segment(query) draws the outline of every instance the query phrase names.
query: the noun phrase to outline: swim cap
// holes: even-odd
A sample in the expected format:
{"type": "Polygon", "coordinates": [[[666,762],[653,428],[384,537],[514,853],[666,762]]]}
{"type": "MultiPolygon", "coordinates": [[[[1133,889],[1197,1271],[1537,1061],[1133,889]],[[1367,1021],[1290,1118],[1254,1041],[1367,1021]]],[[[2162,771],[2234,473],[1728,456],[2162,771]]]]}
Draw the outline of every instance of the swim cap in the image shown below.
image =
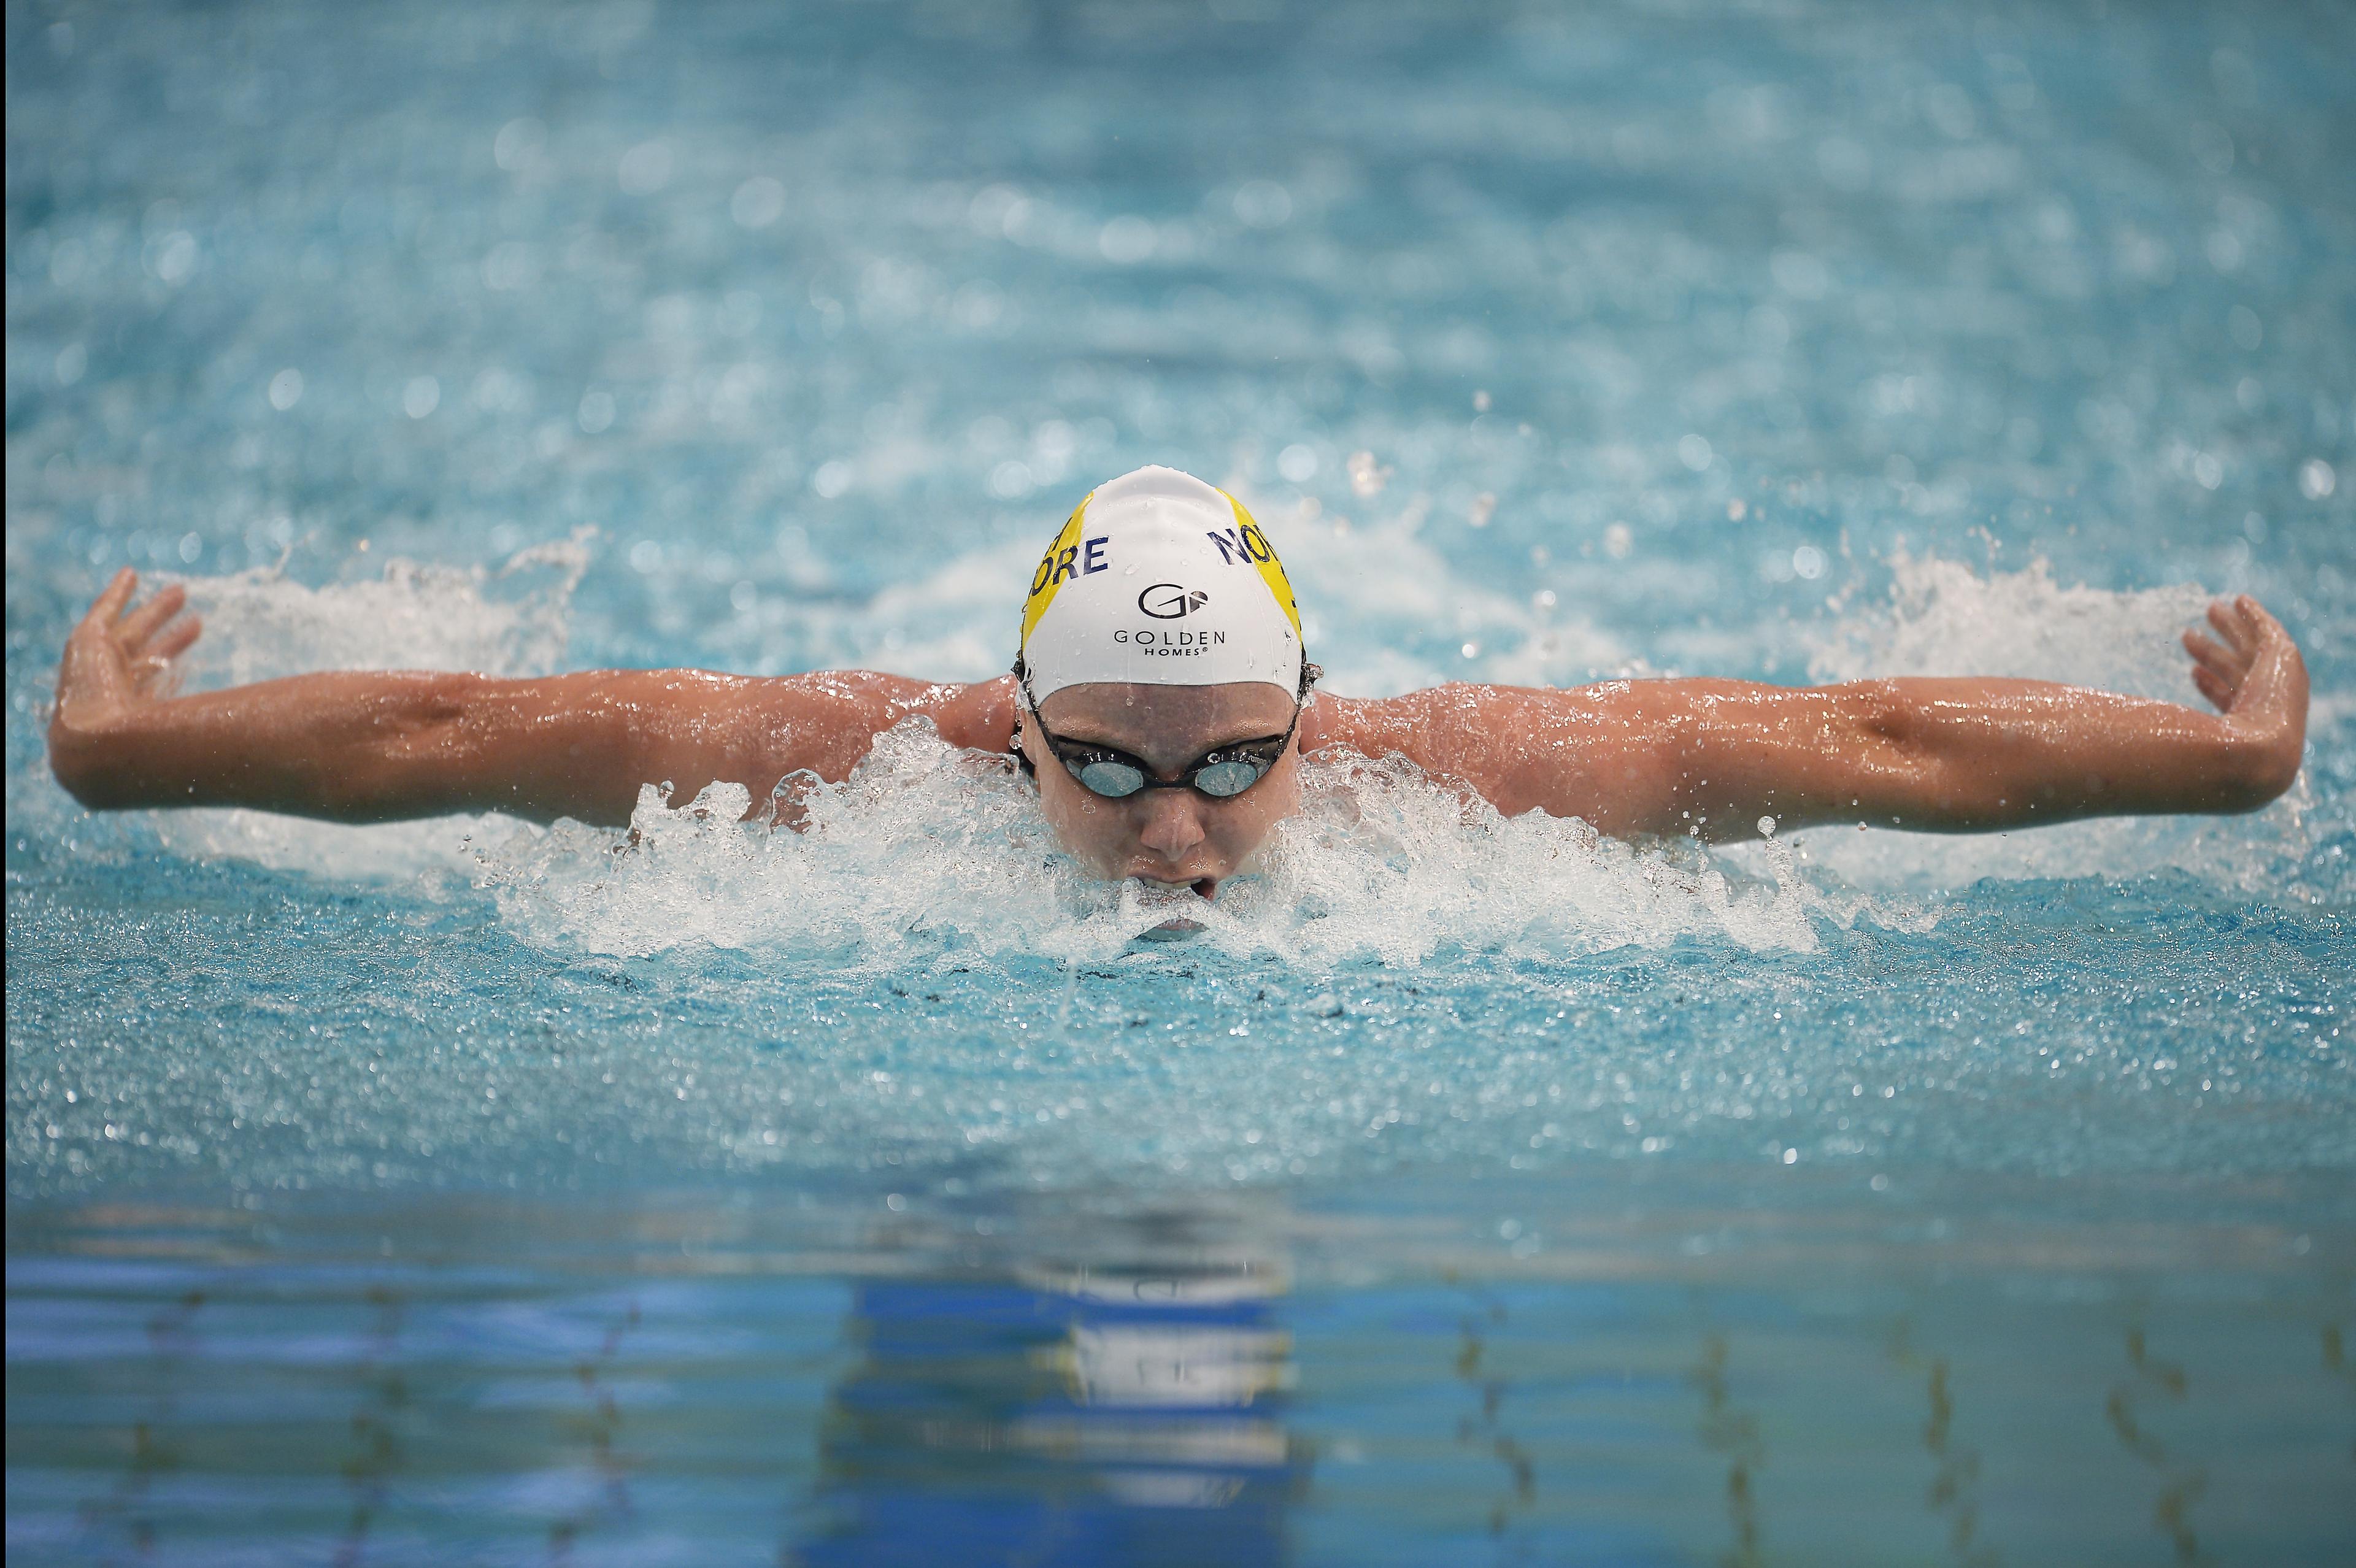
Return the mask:
{"type": "Polygon", "coordinates": [[[1261,530],[1242,505],[1215,486],[1173,469],[1149,465],[1104,484],[1083,499],[1036,567],[1022,616],[1021,656],[1037,701],[1067,686],[1095,681],[1188,686],[1264,681],[1292,694],[1301,690],[1303,656],[1298,610],[1282,566],[1261,530]]]}

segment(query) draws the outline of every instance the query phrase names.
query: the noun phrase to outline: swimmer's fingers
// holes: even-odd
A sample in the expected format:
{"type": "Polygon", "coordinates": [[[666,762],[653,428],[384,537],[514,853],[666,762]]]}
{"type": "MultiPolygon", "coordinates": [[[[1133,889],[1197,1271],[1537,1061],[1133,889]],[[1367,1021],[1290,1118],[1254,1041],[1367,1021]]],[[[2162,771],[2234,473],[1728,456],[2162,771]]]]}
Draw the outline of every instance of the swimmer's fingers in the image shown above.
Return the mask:
{"type": "Polygon", "coordinates": [[[134,655],[186,605],[187,592],[181,585],[173,583],[155,594],[145,603],[123,615],[114,631],[126,651],[134,655]]]}
{"type": "Polygon", "coordinates": [[[126,567],[119,571],[97,598],[76,628],[76,635],[90,634],[103,636],[111,634],[137,587],[137,575],[132,569],[126,567]]]}
{"type": "Polygon", "coordinates": [[[2201,692],[2222,710],[2278,741],[2287,767],[2295,772],[2302,746],[2308,698],[2308,677],[2301,654],[2285,628],[2253,598],[2244,594],[2210,606],[2208,620],[2227,640],[2222,645],[2195,631],[2185,634],[2183,645],[2195,660],[2194,680],[2201,692]]]}
{"type": "Polygon", "coordinates": [[[167,664],[175,660],[198,639],[202,630],[202,620],[192,613],[166,626],[150,641],[144,653],[147,658],[167,664]]]}
{"type": "Polygon", "coordinates": [[[2208,607],[2207,619],[2245,663],[2254,653],[2262,633],[2256,617],[2265,615],[2262,610],[2254,617],[2249,613],[2255,608],[2255,602],[2244,595],[2234,601],[2215,601],[2208,607]]]}
{"type": "Polygon", "coordinates": [[[2309,685],[2301,653],[2286,630],[2251,596],[2242,595],[2234,603],[2248,628],[2250,670],[2242,688],[2245,695],[2256,695],[2265,706],[2279,709],[2302,735],[2309,685]]]}
{"type": "Polygon", "coordinates": [[[132,683],[125,649],[119,635],[118,621],[137,588],[136,574],[125,568],[116,573],[68,637],[59,664],[52,727],[79,725],[102,719],[120,708],[132,683]]]}
{"type": "Polygon", "coordinates": [[[2235,685],[2246,675],[2251,662],[2246,656],[2196,631],[2187,631],[2182,637],[2182,645],[2201,668],[2235,685]]]}
{"type": "Polygon", "coordinates": [[[179,685],[178,656],[196,641],[201,631],[201,620],[191,614],[168,624],[135,655],[129,668],[134,688],[144,697],[159,700],[176,694],[179,685]]]}
{"type": "Polygon", "coordinates": [[[2271,649],[2295,649],[2287,630],[2251,595],[2244,594],[2235,599],[2234,605],[2249,629],[2250,649],[2254,659],[2264,656],[2271,649]]]}

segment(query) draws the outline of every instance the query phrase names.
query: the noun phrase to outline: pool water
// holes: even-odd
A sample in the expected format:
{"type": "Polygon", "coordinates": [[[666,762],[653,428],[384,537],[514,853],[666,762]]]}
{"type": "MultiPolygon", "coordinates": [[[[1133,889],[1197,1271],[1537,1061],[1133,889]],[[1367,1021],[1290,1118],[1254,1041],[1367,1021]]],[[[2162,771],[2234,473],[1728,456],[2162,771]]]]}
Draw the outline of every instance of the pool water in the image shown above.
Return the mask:
{"type": "Polygon", "coordinates": [[[26,1563],[2338,1563],[2356,1555],[2356,126],[2342,105],[2348,9],[1976,4],[1922,17],[1856,4],[1210,5],[9,7],[6,19],[7,1552],[26,1563]],[[807,834],[741,827],[742,796],[651,787],[624,835],[484,817],[357,830],[223,812],[91,817],[49,782],[40,738],[62,635],[115,567],[185,581],[209,619],[192,684],[322,667],[864,667],[975,679],[1004,667],[1023,572],[1088,484],[1146,461],[1183,465],[1245,496],[1284,553],[1333,689],[1699,672],[1784,680],[1935,671],[2048,676],[2193,701],[2174,637],[2214,592],[2256,592],[2303,643],[2317,694],[2302,779],[2265,813],[1954,839],[1826,829],[1719,853],[1472,812],[1398,766],[1322,767],[1307,811],[1184,941],[1142,941],[1167,909],[1073,873],[1015,781],[911,728],[840,786],[797,788],[807,834]]]}

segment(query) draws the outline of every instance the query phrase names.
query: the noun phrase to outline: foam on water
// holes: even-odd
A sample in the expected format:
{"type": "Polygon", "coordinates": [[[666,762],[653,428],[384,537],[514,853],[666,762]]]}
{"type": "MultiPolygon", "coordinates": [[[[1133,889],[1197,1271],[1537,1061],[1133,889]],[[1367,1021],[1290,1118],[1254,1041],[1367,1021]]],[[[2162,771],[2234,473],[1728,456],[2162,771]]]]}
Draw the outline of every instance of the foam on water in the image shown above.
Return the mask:
{"type": "Polygon", "coordinates": [[[2124,593],[2062,584],[2041,558],[2017,571],[1975,572],[1966,563],[1900,551],[1889,562],[1893,580],[1885,601],[1815,628],[1809,673],[1819,681],[1837,681],[1878,677],[1958,674],[2065,680],[2109,690],[2184,702],[2200,701],[2176,634],[2201,622],[2212,595],[2197,582],[2124,593]]]}
{"type": "MultiPolygon", "coordinates": [[[[2120,593],[2059,582],[2041,559],[2019,571],[1976,572],[1962,562],[1901,553],[1892,558],[1889,595],[1811,628],[1810,674],[1818,680],[1964,674],[2054,680],[2208,708],[2191,683],[2180,632],[2201,624],[2211,594],[2198,583],[2120,593]]],[[[2295,899],[2319,896],[2301,872],[2313,843],[2308,825],[2314,795],[2304,775],[2286,796],[2254,816],[2112,818],[1987,836],[1899,835],[1823,829],[1799,838],[1811,863],[1864,887],[1960,887],[1984,878],[2130,877],[2174,867],[2248,893],[2266,890],[2295,899]]]]}
{"type": "Polygon", "coordinates": [[[886,736],[843,785],[793,780],[806,826],[799,834],[743,820],[750,797],[741,785],[717,784],[675,809],[650,785],[642,794],[628,838],[573,825],[520,834],[482,856],[483,875],[509,926],[539,946],[635,956],[682,946],[771,947],[884,966],[1023,953],[1077,962],[1110,961],[1175,922],[1196,927],[1192,939],[1236,957],[1268,955],[1317,968],[1356,958],[1408,965],[1448,949],[1537,959],[1707,935],[1758,950],[1813,950],[1815,919],[1924,922],[1916,911],[1829,895],[1800,878],[1789,851],[1768,850],[1772,883],[1741,878],[1697,851],[1640,850],[1599,836],[1582,823],[1532,815],[1510,820],[1436,785],[1403,762],[1311,764],[1304,779],[1305,812],[1281,826],[1256,870],[1227,883],[1218,901],[1091,880],[1055,848],[1031,791],[1004,763],[952,749],[919,720],[886,736]]]}
{"type": "MultiPolygon", "coordinates": [[[[590,533],[585,529],[570,539],[519,550],[494,572],[389,560],[378,574],[307,586],[287,576],[284,564],[224,576],[181,579],[208,629],[184,661],[182,681],[197,690],[320,670],[391,669],[469,670],[515,677],[561,668],[568,637],[570,599],[590,560],[590,533]]],[[[252,811],[202,809],[154,814],[155,829],[166,847],[192,858],[231,856],[279,869],[316,870],[340,877],[388,881],[464,866],[463,843],[504,819],[487,816],[349,827],[252,811]]]]}
{"type": "Polygon", "coordinates": [[[194,687],[243,683],[308,670],[388,669],[466,669],[501,676],[540,675],[560,667],[567,643],[570,598],[590,561],[590,534],[585,530],[572,539],[519,550],[496,571],[466,570],[393,559],[378,574],[307,587],[290,578],[282,565],[224,576],[185,578],[192,606],[211,628],[185,659],[184,677],[194,687]]]}
{"type": "MultiPolygon", "coordinates": [[[[1270,524],[1292,574],[1304,588],[1303,625],[1307,644],[1326,670],[1328,688],[1353,696],[1392,696],[1452,678],[1526,685],[1566,685],[1642,667],[1618,641],[1574,611],[1547,611],[1469,576],[1424,531],[1431,509],[1428,497],[1411,495],[1398,507],[1376,509],[1361,520],[1304,506],[1270,524]]],[[[1266,516],[1273,509],[1232,478],[1228,485],[1266,516]]]]}

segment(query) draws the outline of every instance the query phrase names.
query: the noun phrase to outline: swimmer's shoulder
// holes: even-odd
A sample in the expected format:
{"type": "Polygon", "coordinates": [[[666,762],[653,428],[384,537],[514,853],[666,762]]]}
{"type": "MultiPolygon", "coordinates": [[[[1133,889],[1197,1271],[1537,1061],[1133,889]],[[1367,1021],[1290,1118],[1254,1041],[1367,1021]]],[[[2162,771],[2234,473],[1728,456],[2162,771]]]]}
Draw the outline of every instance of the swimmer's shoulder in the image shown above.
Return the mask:
{"type": "Polygon", "coordinates": [[[1005,753],[1011,743],[1016,712],[1015,682],[1011,675],[974,683],[948,683],[928,687],[915,707],[932,715],[943,739],[951,745],[998,754],[1005,753]]]}
{"type": "MultiPolygon", "coordinates": [[[[932,681],[884,672],[853,669],[762,677],[711,676],[703,672],[658,672],[675,686],[688,675],[722,688],[723,703],[766,736],[788,733],[826,745],[850,748],[849,758],[863,754],[875,738],[916,716],[932,720],[943,740],[956,746],[1002,753],[1010,742],[1015,710],[1012,676],[973,683],[932,681]]],[[[694,712],[712,704],[691,702],[673,691],[679,706],[694,712]]]]}

